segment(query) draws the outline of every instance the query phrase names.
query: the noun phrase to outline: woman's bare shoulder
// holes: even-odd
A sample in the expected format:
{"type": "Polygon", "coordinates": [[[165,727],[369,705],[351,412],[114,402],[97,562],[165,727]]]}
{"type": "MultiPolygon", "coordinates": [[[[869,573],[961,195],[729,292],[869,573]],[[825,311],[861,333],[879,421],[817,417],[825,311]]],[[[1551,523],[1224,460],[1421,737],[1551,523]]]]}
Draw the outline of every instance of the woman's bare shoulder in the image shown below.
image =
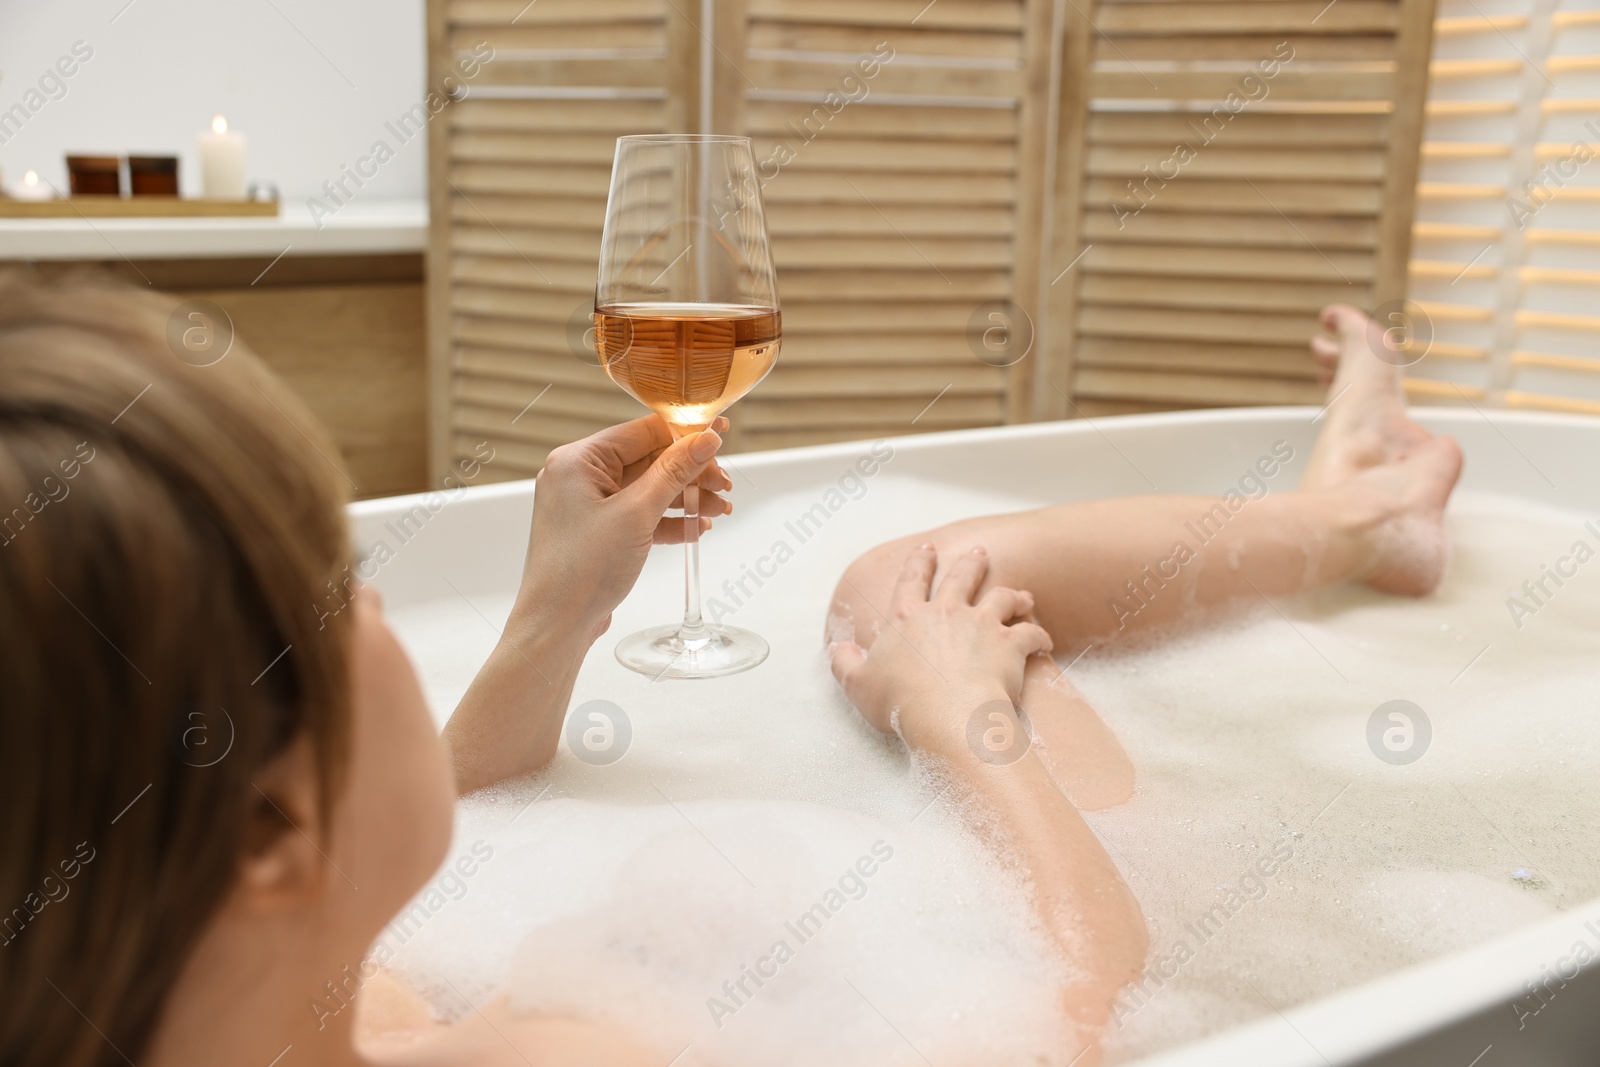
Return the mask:
{"type": "Polygon", "coordinates": [[[356,1039],[364,1055],[378,1067],[660,1067],[663,1057],[615,1028],[576,1018],[548,1016],[519,1016],[506,1009],[503,999],[487,1005],[453,1024],[436,1023],[424,1000],[383,972],[364,986],[356,1039]]]}

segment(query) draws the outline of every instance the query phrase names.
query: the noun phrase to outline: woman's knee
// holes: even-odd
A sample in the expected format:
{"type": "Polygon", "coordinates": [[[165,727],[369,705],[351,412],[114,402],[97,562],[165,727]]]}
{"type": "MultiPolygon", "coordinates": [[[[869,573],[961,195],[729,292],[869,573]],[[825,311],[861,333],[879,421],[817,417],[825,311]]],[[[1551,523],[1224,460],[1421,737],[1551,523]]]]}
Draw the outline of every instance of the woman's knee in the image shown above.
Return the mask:
{"type": "MultiPolygon", "coordinates": [[[[864,553],[848,566],[836,587],[829,609],[825,641],[852,639],[865,650],[875,638],[887,611],[897,577],[913,547],[931,541],[938,551],[942,573],[945,563],[981,544],[988,548],[983,534],[995,532],[970,519],[883,543],[864,553]]],[[[992,573],[979,592],[997,583],[992,573]]],[[[999,563],[993,557],[991,548],[991,564],[999,563]]]]}
{"type": "Polygon", "coordinates": [[[824,638],[827,644],[837,640],[853,640],[864,649],[870,647],[877,634],[891,595],[896,577],[908,554],[915,545],[929,538],[925,535],[907,537],[881,544],[861,555],[848,566],[836,586],[829,608],[824,638]]]}

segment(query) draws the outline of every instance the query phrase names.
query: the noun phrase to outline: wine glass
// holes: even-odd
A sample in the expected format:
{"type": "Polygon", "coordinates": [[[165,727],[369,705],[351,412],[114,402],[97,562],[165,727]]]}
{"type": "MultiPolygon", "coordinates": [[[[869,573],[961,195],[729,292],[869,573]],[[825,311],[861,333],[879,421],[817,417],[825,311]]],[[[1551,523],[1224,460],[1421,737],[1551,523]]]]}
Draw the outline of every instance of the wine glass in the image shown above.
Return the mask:
{"type": "MultiPolygon", "coordinates": [[[[661,416],[677,438],[706,429],[723,410],[760,382],[775,364],[781,345],[781,321],[774,273],[750,141],[738,136],[662,134],[618,138],[603,232],[595,303],[596,347],[607,375],[619,386],[661,416]]],[[[683,494],[686,576],[684,621],[631,634],[619,643],[615,655],[624,666],[653,677],[702,678],[733,674],[758,665],[769,653],[762,637],[737,627],[709,624],[702,618],[699,567],[699,489],[691,484],[683,494]]]]}

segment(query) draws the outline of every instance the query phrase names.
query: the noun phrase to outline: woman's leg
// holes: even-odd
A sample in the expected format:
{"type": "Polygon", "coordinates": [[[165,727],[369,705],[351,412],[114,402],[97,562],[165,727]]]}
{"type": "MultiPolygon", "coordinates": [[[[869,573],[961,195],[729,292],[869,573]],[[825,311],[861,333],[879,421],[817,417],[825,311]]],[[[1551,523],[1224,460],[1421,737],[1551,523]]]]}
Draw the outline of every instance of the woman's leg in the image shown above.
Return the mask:
{"type": "MultiPolygon", "coordinates": [[[[1300,491],[1225,500],[1199,496],[1146,496],[1060,505],[1029,512],[967,520],[880,546],[856,560],[841,579],[830,611],[829,640],[848,635],[867,648],[884,622],[889,590],[907,553],[917,542],[932,541],[942,559],[954,559],[975,544],[985,545],[991,560],[990,583],[1033,591],[1037,620],[1052,634],[1057,654],[1070,660],[1090,646],[1181,621],[1250,598],[1293,593],[1345,580],[1359,580],[1389,592],[1420,596],[1438,584],[1447,552],[1441,514],[1460,469],[1460,452],[1452,440],[1434,437],[1406,417],[1397,362],[1383,359],[1384,338],[1361,312],[1336,306],[1322,316],[1339,348],[1330,360],[1327,338],[1314,347],[1320,359],[1337,362],[1325,424],[1300,491]]],[[[1094,808],[1121,801],[1132,792],[1132,767],[1106,726],[1052,663],[1031,664],[1023,703],[1058,781],[1077,806],[1094,808]]]]}

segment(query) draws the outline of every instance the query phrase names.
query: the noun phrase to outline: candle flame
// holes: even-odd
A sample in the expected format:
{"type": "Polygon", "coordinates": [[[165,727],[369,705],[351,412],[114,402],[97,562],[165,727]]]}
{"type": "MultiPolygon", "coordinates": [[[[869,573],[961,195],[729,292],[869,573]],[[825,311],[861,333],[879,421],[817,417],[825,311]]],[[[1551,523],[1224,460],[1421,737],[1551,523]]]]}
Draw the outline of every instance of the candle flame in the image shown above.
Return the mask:
{"type": "Polygon", "coordinates": [[[23,180],[25,185],[30,186],[37,186],[39,183],[39,176],[35,170],[30,169],[26,171],[23,180]]]}
{"type": "Polygon", "coordinates": [[[211,127],[214,133],[219,134],[223,134],[227,132],[228,128],[226,119],[223,115],[217,114],[212,121],[211,127]]]}

